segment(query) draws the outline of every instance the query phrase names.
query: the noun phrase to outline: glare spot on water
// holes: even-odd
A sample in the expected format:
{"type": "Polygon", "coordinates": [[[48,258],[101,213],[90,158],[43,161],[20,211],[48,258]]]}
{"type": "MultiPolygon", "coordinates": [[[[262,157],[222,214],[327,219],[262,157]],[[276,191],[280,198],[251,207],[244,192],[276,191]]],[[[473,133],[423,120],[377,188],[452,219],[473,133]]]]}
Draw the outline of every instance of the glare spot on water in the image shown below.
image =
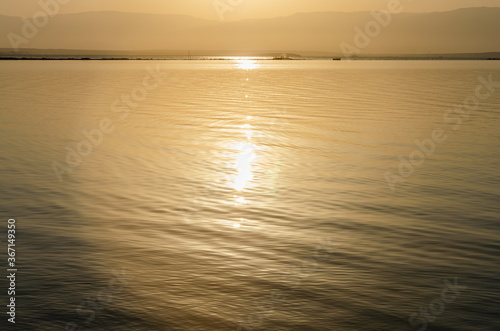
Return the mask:
{"type": "Polygon", "coordinates": [[[253,179],[253,175],[251,165],[251,161],[255,158],[255,154],[253,153],[251,149],[248,149],[239,154],[236,161],[236,168],[238,172],[233,184],[234,188],[239,191],[243,190],[247,183],[253,179]]]}
{"type": "Polygon", "coordinates": [[[244,58],[237,58],[233,61],[235,61],[238,68],[245,70],[252,70],[260,67],[256,60],[254,60],[246,58],[242,57],[244,58]]]}
{"type": "Polygon", "coordinates": [[[238,204],[246,204],[247,202],[244,197],[237,197],[235,196],[236,199],[235,199],[238,204]]]}

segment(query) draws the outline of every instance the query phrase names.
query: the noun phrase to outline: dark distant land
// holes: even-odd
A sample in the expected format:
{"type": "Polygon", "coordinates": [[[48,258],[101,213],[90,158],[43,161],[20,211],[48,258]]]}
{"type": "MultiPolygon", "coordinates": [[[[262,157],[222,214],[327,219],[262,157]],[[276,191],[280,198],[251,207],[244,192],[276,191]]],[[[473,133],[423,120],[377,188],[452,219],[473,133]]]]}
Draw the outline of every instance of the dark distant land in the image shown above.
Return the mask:
{"type": "Polygon", "coordinates": [[[438,54],[367,54],[350,57],[345,57],[341,54],[324,52],[272,51],[229,51],[225,50],[205,51],[192,50],[170,51],[159,50],[145,51],[108,51],[86,50],[40,49],[21,49],[18,53],[14,53],[11,49],[0,49],[0,60],[159,60],[180,59],[185,60],[190,59],[197,60],[219,60],[228,57],[241,56],[239,57],[282,58],[296,60],[330,59],[341,60],[345,60],[349,59],[354,60],[500,60],[500,52],[472,53],[438,54]]]}

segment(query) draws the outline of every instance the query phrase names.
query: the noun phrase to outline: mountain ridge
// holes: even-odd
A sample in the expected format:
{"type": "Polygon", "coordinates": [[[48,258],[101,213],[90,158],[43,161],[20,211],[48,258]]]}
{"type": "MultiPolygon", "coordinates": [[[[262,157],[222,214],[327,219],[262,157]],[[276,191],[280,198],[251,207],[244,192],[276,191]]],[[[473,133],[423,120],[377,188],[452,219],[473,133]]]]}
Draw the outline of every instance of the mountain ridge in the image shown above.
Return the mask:
{"type": "MultiPolygon", "coordinates": [[[[345,43],[355,46],[356,26],[362,30],[367,23],[374,20],[370,12],[328,12],[298,13],[283,17],[222,22],[197,18],[188,15],[143,13],[131,13],[115,11],[96,11],[57,15],[50,18],[47,25],[39,28],[36,36],[19,46],[20,50],[29,48],[46,49],[69,49],[114,51],[119,50],[142,51],[154,49],[170,50],[193,49],[209,51],[225,49],[240,50],[274,50],[278,51],[342,53],[341,44],[345,43]]],[[[421,13],[403,13],[392,15],[390,25],[380,28],[380,34],[372,39],[369,46],[363,48],[358,55],[369,54],[415,54],[478,53],[500,51],[500,39],[495,32],[500,30],[500,7],[472,7],[439,12],[421,13]]],[[[21,17],[0,15],[0,48],[13,48],[8,36],[14,34],[23,38],[22,29],[24,24],[21,17]]]]}

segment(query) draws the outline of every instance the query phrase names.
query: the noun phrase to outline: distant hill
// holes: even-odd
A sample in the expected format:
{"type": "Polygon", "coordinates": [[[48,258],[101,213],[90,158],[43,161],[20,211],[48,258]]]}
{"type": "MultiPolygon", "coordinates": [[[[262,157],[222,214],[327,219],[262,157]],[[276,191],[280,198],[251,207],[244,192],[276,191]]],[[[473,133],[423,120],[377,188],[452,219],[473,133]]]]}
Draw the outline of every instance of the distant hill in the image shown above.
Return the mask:
{"type": "MultiPolygon", "coordinates": [[[[344,42],[353,46],[355,34],[354,27],[364,28],[366,23],[374,19],[369,12],[343,13],[329,12],[296,14],[291,16],[269,19],[246,20],[234,22],[222,22],[199,19],[188,16],[177,15],[143,14],[112,12],[89,12],[85,13],[58,15],[51,18],[46,26],[40,29],[38,34],[20,47],[34,49],[52,49],[97,50],[107,51],[126,50],[134,52],[142,52],[148,50],[168,50],[172,51],[203,50],[210,53],[220,50],[231,50],[237,52],[251,51],[282,52],[296,52],[306,54],[341,54],[340,44],[344,42]]],[[[461,9],[447,12],[425,13],[403,13],[394,15],[391,22],[369,45],[361,50],[361,55],[372,54],[432,54],[500,52],[500,8],[481,8],[461,9]]],[[[11,45],[7,36],[10,31],[20,35],[23,24],[22,18],[0,15],[0,48],[9,49],[11,45]]]]}

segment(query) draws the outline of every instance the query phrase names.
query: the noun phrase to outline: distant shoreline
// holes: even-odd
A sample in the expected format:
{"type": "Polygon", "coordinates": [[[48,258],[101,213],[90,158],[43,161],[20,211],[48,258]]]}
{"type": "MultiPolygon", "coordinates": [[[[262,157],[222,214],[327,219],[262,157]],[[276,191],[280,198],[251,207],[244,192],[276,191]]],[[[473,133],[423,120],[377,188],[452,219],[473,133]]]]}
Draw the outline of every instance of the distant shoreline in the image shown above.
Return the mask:
{"type": "Polygon", "coordinates": [[[278,59],[267,57],[252,57],[236,56],[214,57],[186,58],[188,57],[114,57],[110,58],[102,57],[25,57],[0,56],[0,61],[166,61],[170,60],[183,61],[212,61],[231,60],[237,58],[248,58],[253,60],[274,61],[287,61],[291,60],[306,61],[313,61],[317,60],[330,61],[386,61],[499,61],[500,58],[469,58],[447,57],[365,57],[349,58],[315,57],[306,57],[294,58],[278,59]]]}

